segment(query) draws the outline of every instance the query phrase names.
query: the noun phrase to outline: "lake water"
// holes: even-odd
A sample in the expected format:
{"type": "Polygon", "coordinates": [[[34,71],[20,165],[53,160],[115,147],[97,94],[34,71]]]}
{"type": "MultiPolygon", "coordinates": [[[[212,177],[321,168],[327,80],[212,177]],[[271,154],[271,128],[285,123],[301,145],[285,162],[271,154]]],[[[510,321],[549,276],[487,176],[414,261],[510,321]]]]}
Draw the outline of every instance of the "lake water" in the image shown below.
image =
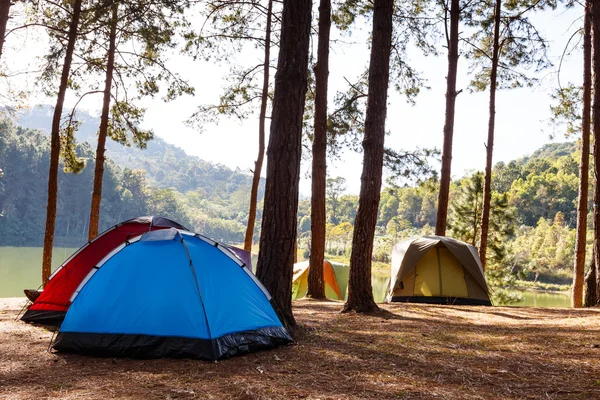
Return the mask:
{"type": "MultiPolygon", "coordinates": [[[[0,298],[7,297],[24,297],[23,289],[29,288],[36,289],[41,285],[41,269],[42,247],[0,247],[0,298]]],[[[570,295],[563,293],[556,293],[525,291],[520,291],[522,301],[511,305],[537,307],[571,307],[570,295]]],[[[380,302],[384,301],[388,284],[389,278],[373,277],[372,282],[375,301],[380,302]]],[[[70,248],[55,248],[53,254],[53,270],[78,249],[70,248]]],[[[252,259],[255,266],[256,260],[252,259]]]]}
{"type": "MultiPolygon", "coordinates": [[[[5,297],[20,297],[24,296],[23,289],[37,289],[41,284],[41,262],[43,249],[40,247],[0,247],[0,298],[5,297]]],[[[70,248],[54,248],[53,253],[53,257],[52,270],[56,268],[74,252],[78,249],[70,248]]]]}
{"type": "Polygon", "coordinates": [[[557,292],[548,292],[526,291],[518,291],[521,296],[522,300],[521,302],[510,304],[514,306],[537,307],[544,307],[567,308],[571,308],[571,297],[569,293],[557,292]]]}

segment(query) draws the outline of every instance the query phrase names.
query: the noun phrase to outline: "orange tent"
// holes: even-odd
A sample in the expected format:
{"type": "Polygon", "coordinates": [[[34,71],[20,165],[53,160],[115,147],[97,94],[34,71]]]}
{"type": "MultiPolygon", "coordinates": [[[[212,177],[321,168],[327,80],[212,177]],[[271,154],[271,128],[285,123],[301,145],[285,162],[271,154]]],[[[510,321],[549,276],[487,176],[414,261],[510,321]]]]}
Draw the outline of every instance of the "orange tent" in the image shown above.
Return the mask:
{"type": "MultiPolygon", "coordinates": [[[[309,261],[304,261],[299,263],[294,264],[292,294],[292,299],[297,299],[305,297],[308,289],[308,279],[309,261]]],[[[328,260],[325,260],[323,266],[326,297],[335,300],[343,300],[343,296],[341,292],[335,272],[331,264],[328,260]]]]}

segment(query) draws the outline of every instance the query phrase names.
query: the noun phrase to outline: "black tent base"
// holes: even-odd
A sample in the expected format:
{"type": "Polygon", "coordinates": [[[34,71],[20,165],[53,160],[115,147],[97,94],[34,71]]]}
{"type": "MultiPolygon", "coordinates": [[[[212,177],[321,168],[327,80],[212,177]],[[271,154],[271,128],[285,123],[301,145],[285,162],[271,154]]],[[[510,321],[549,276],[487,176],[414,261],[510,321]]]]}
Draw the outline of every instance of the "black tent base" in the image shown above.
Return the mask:
{"type": "Polygon", "coordinates": [[[492,306],[491,300],[485,300],[465,298],[449,297],[440,297],[412,296],[395,296],[391,298],[391,302],[405,302],[418,303],[431,304],[454,305],[465,305],[488,306],[492,306]]]}
{"type": "Polygon", "coordinates": [[[56,326],[60,326],[64,319],[66,314],[65,312],[56,311],[38,310],[28,310],[21,318],[22,321],[29,323],[33,323],[45,325],[56,326]]]}
{"type": "Polygon", "coordinates": [[[81,354],[100,357],[120,357],[146,359],[169,357],[170,358],[192,358],[213,361],[219,360],[242,354],[268,349],[291,343],[293,339],[283,327],[268,327],[251,331],[239,332],[223,336],[216,339],[206,339],[179,337],[171,337],[134,334],[110,334],[67,332],[59,332],[53,346],[57,351],[81,354]]]}

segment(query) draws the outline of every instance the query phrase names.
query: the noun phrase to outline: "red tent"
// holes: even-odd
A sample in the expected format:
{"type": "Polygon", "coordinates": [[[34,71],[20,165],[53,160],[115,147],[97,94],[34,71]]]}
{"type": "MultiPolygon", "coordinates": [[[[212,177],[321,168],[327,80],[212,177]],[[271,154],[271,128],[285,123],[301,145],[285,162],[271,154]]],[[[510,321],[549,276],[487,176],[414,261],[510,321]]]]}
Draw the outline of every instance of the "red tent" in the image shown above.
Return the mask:
{"type": "Polygon", "coordinates": [[[93,267],[114,249],[127,240],[148,231],[170,228],[187,229],[178,223],[165,218],[148,216],[131,219],[123,222],[107,230],[86,244],[77,251],[58,268],[52,274],[45,288],[28,309],[21,319],[26,322],[32,322],[58,326],[62,321],[70,304],[70,298],[74,292],[93,267]]]}

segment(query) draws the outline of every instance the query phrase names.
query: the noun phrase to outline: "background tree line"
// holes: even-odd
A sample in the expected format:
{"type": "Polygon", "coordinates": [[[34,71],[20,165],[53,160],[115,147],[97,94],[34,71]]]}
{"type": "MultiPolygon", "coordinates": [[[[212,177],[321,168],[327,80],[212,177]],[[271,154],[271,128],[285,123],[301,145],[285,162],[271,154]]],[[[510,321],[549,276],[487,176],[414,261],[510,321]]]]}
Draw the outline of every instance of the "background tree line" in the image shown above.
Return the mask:
{"type": "MultiPolygon", "coordinates": [[[[248,214],[250,175],[206,162],[186,154],[183,150],[155,138],[145,150],[109,144],[104,184],[100,228],[105,229],[125,219],[145,214],[166,215],[197,231],[224,242],[238,244],[243,243],[248,214]]],[[[525,280],[566,285],[571,278],[570,266],[573,262],[579,154],[576,142],[546,145],[531,155],[508,163],[497,163],[493,170],[493,199],[506,197],[506,211],[492,218],[492,223],[499,222],[492,231],[504,234],[489,244],[493,247],[497,242],[503,248],[497,264],[505,271],[525,280]],[[504,221],[505,214],[510,214],[510,221],[504,221]]],[[[39,246],[43,238],[41,226],[44,216],[45,188],[28,183],[44,181],[46,172],[43,167],[48,158],[48,138],[45,132],[22,127],[48,127],[50,109],[35,107],[22,114],[18,122],[3,121],[0,149],[0,157],[4,166],[0,184],[0,245],[39,246]]],[[[377,267],[386,271],[392,245],[399,240],[421,234],[434,234],[438,181],[428,179],[418,184],[409,186],[387,185],[382,192],[377,219],[373,260],[386,265],[377,267]]],[[[60,173],[59,181],[65,192],[59,196],[56,234],[58,246],[78,246],[87,239],[87,207],[91,194],[93,151],[89,142],[93,142],[97,118],[82,114],[78,137],[77,156],[86,161],[86,166],[80,174],[60,173]]],[[[326,187],[326,256],[347,262],[350,254],[354,222],[359,196],[347,193],[344,178],[327,178],[326,187]]],[[[471,234],[480,222],[475,203],[482,204],[482,174],[473,173],[452,182],[450,194],[450,234],[467,242],[477,242],[479,236],[471,234]],[[474,226],[463,221],[476,221],[474,226]]],[[[311,240],[311,204],[309,199],[300,199],[298,210],[298,258],[309,258],[311,240]]],[[[261,213],[259,211],[256,237],[260,236],[261,213]]],[[[259,191],[260,201],[264,189],[262,184],[259,191]]],[[[500,206],[496,201],[494,211],[500,206]]]]}

